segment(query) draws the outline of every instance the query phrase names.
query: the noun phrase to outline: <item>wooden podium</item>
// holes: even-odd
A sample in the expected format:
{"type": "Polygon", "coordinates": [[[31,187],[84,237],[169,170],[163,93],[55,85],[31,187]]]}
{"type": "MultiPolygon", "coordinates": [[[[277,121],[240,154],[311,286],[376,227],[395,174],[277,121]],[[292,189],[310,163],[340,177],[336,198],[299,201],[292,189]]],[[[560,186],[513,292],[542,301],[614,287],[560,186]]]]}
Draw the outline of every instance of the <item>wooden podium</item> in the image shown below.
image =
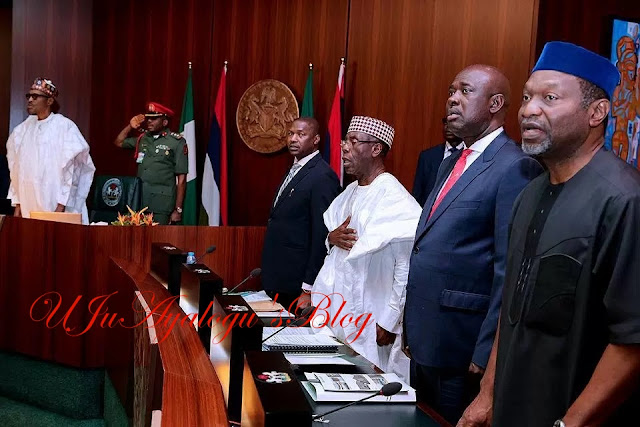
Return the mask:
{"type": "Polygon", "coordinates": [[[290,364],[281,352],[267,352],[247,351],[246,358],[243,387],[242,406],[242,426],[256,427],[254,426],[275,427],[290,425],[302,427],[312,426],[312,410],[290,364]]]}
{"type": "Polygon", "coordinates": [[[240,422],[242,403],[242,390],[244,367],[244,351],[261,351],[262,344],[263,323],[240,295],[216,295],[212,308],[210,358],[219,377],[227,403],[229,420],[240,422]]]}
{"type": "Polygon", "coordinates": [[[148,420],[148,409],[162,410],[162,426],[170,427],[187,425],[228,426],[224,397],[215,371],[197,333],[188,323],[173,322],[184,315],[176,303],[165,304],[153,314],[159,343],[154,344],[142,326],[135,328],[134,314],[140,310],[134,290],[141,291],[150,309],[172,296],[150,273],[152,242],[167,242],[176,247],[187,247],[201,252],[215,240],[219,247],[209,266],[232,283],[240,281],[253,266],[259,264],[264,232],[263,227],[189,227],[167,226],[145,227],[87,226],[0,216],[0,323],[6,326],[0,334],[0,348],[33,358],[78,368],[105,369],[128,416],[133,419],[135,413],[142,413],[141,420],[148,420]],[[152,392],[155,396],[140,403],[133,395],[152,392]],[[47,325],[52,302],[61,306],[47,325]],[[136,372],[146,372],[140,377],[134,377],[134,361],[142,360],[145,364],[137,365],[136,372]],[[105,302],[95,320],[91,321],[100,302],[105,302]],[[62,321],[77,298],[77,303],[67,317],[66,328],[62,321]]]}
{"type": "Polygon", "coordinates": [[[181,264],[180,270],[181,276],[179,292],[180,297],[179,302],[180,306],[187,315],[197,313],[199,319],[205,318],[202,322],[198,321],[198,333],[205,350],[209,351],[211,335],[211,328],[207,321],[211,311],[211,305],[214,299],[214,295],[222,293],[223,279],[214,272],[211,268],[204,264],[198,264],[181,264]]]}
{"type": "Polygon", "coordinates": [[[163,281],[167,283],[169,292],[174,296],[180,294],[180,290],[181,270],[182,264],[186,262],[187,254],[180,248],[168,243],[154,242],[151,245],[151,270],[163,281]]]}

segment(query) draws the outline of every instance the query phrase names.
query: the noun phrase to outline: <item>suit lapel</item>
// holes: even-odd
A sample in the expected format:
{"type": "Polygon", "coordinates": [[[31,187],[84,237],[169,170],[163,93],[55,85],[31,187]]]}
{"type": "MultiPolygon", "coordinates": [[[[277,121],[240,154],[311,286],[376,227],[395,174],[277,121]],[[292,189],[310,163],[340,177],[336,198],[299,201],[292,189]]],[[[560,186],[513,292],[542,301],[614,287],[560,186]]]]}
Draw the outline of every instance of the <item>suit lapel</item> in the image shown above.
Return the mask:
{"type": "MultiPolygon", "coordinates": [[[[317,163],[320,159],[322,155],[317,154],[304,165],[296,174],[289,183],[283,190],[280,197],[273,208],[272,212],[276,210],[282,203],[285,198],[289,196],[290,193],[294,191],[295,188],[304,178],[317,163]]],[[[282,183],[278,186],[278,190],[282,184],[282,183]]],[[[286,174],[285,177],[282,182],[284,182],[284,179],[286,179],[286,174]]]]}
{"type": "Polygon", "coordinates": [[[424,205],[420,220],[417,228],[418,236],[421,234],[426,222],[434,202],[439,191],[443,187],[444,182],[452,171],[456,163],[462,152],[461,151],[450,156],[442,161],[439,167],[435,184],[424,205]]]}
{"type": "MultiPolygon", "coordinates": [[[[432,216],[428,218],[431,207],[439,190],[455,165],[462,152],[458,153],[452,163],[447,165],[448,172],[440,171],[438,175],[444,175],[444,178],[441,176],[437,185],[429,198],[428,203],[429,211],[423,210],[420,224],[415,240],[419,240],[446,210],[453,201],[465,190],[468,185],[493,164],[495,155],[509,139],[503,131],[493,140],[480,156],[471,165],[462,175],[449,191],[436,209],[432,216]]],[[[451,155],[449,158],[455,157],[451,155]]]]}

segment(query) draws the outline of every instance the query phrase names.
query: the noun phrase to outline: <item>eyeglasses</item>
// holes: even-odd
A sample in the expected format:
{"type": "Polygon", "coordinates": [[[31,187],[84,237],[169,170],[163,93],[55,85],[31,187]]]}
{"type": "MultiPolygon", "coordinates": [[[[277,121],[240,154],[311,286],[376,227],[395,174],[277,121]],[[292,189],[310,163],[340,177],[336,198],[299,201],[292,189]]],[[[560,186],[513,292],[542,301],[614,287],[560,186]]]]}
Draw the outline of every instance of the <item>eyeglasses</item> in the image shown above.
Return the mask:
{"type": "Polygon", "coordinates": [[[345,140],[342,140],[340,144],[342,148],[343,147],[352,147],[357,145],[360,143],[377,143],[381,141],[377,140],[360,140],[356,138],[349,138],[345,140]]]}
{"type": "Polygon", "coordinates": [[[49,96],[45,95],[30,93],[28,93],[24,95],[26,99],[29,100],[33,99],[36,100],[41,97],[46,98],[50,98],[49,96]]]}

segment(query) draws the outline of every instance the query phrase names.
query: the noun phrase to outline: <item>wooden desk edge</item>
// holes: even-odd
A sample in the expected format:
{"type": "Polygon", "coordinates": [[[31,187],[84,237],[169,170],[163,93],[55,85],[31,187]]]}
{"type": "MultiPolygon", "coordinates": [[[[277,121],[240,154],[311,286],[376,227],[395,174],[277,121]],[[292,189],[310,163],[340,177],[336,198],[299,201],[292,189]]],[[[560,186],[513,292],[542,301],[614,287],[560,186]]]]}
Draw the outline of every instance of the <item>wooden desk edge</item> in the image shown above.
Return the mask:
{"type": "MultiPolygon", "coordinates": [[[[177,334],[170,339],[157,343],[163,367],[164,385],[162,392],[162,426],[183,426],[188,412],[190,418],[197,417],[192,425],[204,425],[227,426],[228,422],[222,388],[214,368],[201,344],[194,328],[180,326],[173,329],[170,333],[177,334]],[[179,356],[189,353],[190,359],[179,356]],[[174,362],[180,366],[173,366],[174,362]]],[[[138,291],[150,291],[165,296],[170,296],[167,290],[137,264],[117,258],[111,258],[116,267],[121,269],[135,284],[138,291]]],[[[177,304],[173,303],[171,309],[172,314],[179,312],[183,313],[177,304]]],[[[156,327],[158,336],[162,336],[165,329],[161,324],[156,327]]]]}

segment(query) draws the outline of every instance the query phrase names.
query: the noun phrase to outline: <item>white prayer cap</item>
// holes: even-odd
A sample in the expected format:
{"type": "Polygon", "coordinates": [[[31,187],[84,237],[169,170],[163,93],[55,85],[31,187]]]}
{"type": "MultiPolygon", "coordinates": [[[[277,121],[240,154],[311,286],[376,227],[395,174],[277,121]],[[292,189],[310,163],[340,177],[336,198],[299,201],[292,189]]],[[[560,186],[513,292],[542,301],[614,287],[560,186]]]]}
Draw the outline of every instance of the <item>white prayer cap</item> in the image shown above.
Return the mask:
{"type": "Polygon", "coordinates": [[[391,148],[395,132],[393,127],[382,121],[381,120],[366,116],[353,116],[349,125],[348,132],[361,132],[379,139],[391,148]]]}

